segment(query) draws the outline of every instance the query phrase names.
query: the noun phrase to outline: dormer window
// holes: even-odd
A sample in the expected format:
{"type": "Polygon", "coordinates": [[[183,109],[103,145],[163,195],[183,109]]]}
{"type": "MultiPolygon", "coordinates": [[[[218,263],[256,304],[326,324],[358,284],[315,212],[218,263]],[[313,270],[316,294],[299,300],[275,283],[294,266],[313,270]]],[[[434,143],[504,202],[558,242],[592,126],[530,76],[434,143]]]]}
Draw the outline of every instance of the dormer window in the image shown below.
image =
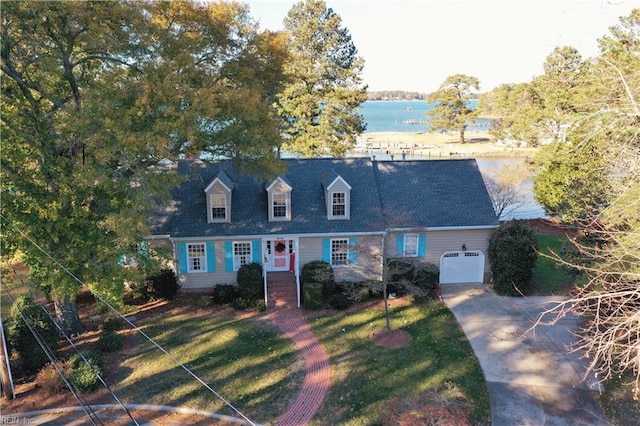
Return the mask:
{"type": "Polygon", "coordinates": [[[333,192],[331,199],[331,215],[335,218],[342,217],[346,216],[346,192],[333,192]]]}
{"type": "Polygon", "coordinates": [[[208,223],[227,223],[231,221],[231,198],[233,186],[233,183],[223,170],[212,181],[206,188],[205,191],[207,199],[207,219],[208,223]]]}
{"type": "Polygon", "coordinates": [[[211,194],[211,222],[223,221],[227,221],[228,214],[227,213],[227,199],[226,194],[211,194]]]}
{"type": "Polygon", "coordinates": [[[332,170],[323,177],[322,182],[325,192],[327,215],[328,220],[341,220],[350,219],[350,206],[351,186],[338,174],[333,170],[332,170]]]}
{"type": "Polygon", "coordinates": [[[286,220],[287,216],[287,212],[289,211],[290,199],[289,197],[290,193],[274,193],[272,197],[272,215],[274,220],[280,219],[281,220],[286,220]]]}
{"type": "Polygon", "coordinates": [[[284,177],[280,176],[266,187],[268,196],[269,214],[269,221],[290,221],[292,216],[292,206],[291,199],[292,187],[284,177]]]}

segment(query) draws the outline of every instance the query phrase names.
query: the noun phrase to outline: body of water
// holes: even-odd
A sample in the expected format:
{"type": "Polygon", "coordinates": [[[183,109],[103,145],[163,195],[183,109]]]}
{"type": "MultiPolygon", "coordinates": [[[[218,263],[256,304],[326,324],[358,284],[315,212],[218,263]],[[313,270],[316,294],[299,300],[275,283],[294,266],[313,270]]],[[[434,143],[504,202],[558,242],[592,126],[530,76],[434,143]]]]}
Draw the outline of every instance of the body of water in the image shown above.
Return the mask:
{"type": "MultiPolygon", "coordinates": [[[[433,104],[428,104],[424,101],[368,101],[363,104],[361,111],[367,124],[367,129],[365,133],[376,132],[427,132],[428,128],[425,122],[425,114],[429,109],[433,108],[433,104]]],[[[501,219],[525,219],[547,217],[544,209],[535,201],[533,193],[533,183],[531,177],[526,177],[518,188],[523,197],[522,203],[514,210],[501,219]]],[[[520,164],[525,160],[520,157],[501,157],[496,158],[484,157],[476,159],[481,172],[485,173],[499,169],[506,165],[520,164]]],[[[490,123],[485,119],[480,119],[468,127],[467,131],[488,130],[490,123]]],[[[377,160],[390,160],[391,156],[379,154],[377,160]]],[[[409,159],[417,159],[421,157],[405,157],[409,159]]],[[[473,107],[478,103],[474,100],[473,107]]]]}
{"type": "MultiPolygon", "coordinates": [[[[363,114],[367,127],[365,133],[382,132],[423,132],[429,130],[426,120],[425,113],[435,106],[433,103],[429,104],[423,100],[413,100],[411,101],[368,101],[363,103],[361,107],[361,113],[363,114]]],[[[488,130],[490,124],[490,120],[481,118],[469,124],[467,131],[488,130]]],[[[470,101],[472,108],[476,108],[477,100],[470,101]]]]}

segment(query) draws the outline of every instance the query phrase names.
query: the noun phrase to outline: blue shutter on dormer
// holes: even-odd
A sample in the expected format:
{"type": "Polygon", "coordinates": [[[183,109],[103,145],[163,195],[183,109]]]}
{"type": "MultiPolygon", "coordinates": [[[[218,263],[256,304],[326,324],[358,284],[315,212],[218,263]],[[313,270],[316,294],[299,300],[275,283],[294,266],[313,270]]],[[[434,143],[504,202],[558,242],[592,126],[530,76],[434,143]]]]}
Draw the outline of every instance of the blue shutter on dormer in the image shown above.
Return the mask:
{"type": "Polygon", "coordinates": [[[396,238],[396,246],[397,256],[399,257],[403,257],[404,253],[404,234],[398,234],[396,238]]]}
{"type": "Polygon", "coordinates": [[[233,244],[231,241],[227,241],[224,243],[225,267],[225,271],[228,272],[233,272],[233,244]]]}
{"type": "Polygon", "coordinates": [[[330,239],[323,239],[322,244],[322,260],[327,263],[331,263],[331,243],[330,239]]]}
{"type": "Polygon", "coordinates": [[[261,240],[253,240],[252,243],[252,262],[261,264],[261,240]]]}
{"type": "Polygon", "coordinates": [[[216,269],[215,264],[215,246],[214,242],[207,242],[206,244],[207,266],[207,272],[215,272],[216,269]]]}
{"type": "Polygon", "coordinates": [[[351,238],[347,241],[349,241],[348,260],[350,264],[355,264],[357,259],[357,255],[356,248],[355,246],[357,242],[357,238],[351,238]]]}
{"type": "Polygon", "coordinates": [[[188,272],[188,265],[187,252],[186,243],[178,243],[177,246],[178,253],[179,269],[179,273],[184,274],[188,272]]]}
{"type": "Polygon", "coordinates": [[[426,253],[426,242],[427,238],[426,233],[422,233],[418,235],[418,256],[421,257],[425,257],[426,253]]]}

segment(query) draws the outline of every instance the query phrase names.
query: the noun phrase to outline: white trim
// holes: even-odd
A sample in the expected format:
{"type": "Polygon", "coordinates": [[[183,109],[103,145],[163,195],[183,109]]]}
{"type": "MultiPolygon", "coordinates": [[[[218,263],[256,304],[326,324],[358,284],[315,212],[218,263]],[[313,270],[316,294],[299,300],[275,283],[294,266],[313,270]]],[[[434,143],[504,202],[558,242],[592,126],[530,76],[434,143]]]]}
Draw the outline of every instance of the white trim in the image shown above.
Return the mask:
{"type": "Polygon", "coordinates": [[[325,186],[326,190],[329,191],[330,191],[332,186],[339,180],[350,190],[353,188],[339,175],[334,178],[334,179],[331,183],[325,186]]]}
{"type": "Polygon", "coordinates": [[[270,185],[265,188],[267,189],[265,190],[270,191],[276,183],[278,181],[285,185],[289,190],[290,191],[292,191],[293,188],[280,176],[278,176],[272,181],[270,185]]]}
{"type": "Polygon", "coordinates": [[[458,226],[436,227],[418,227],[396,228],[388,228],[388,232],[395,232],[399,233],[410,232],[419,232],[415,230],[430,231],[442,231],[465,230],[476,230],[495,229],[499,227],[499,225],[480,225],[478,226],[458,226]]]}
{"type": "Polygon", "coordinates": [[[186,243],[187,268],[187,273],[191,274],[206,273],[208,272],[207,255],[207,249],[206,242],[200,241],[202,242],[194,242],[186,243]],[[202,256],[190,256],[189,252],[189,248],[190,244],[191,246],[198,245],[202,245],[204,250],[202,256]],[[198,258],[202,258],[202,261],[200,265],[200,269],[192,269],[192,264],[190,260],[197,257],[198,258]]]}
{"type": "Polygon", "coordinates": [[[215,177],[204,190],[205,194],[206,193],[213,187],[216,182],[220,183],[225,189],[227,192],[231,192],[231,188],[229,188],[219,177],[215,177]]]}
{"type": "Polygon", "coordinates": [[[207,241],[233,241],[245,239],[252,239],[267,238],[269,239],[278,237],[287,238],[340,238],[343,236],[371,236],[384,235],[386,231],[377,231],[375,232],[352,232],[330,233],[308,234],[271,234],[249,235],[218,236],[212,237],[207,236],[191,237],[178,237],[170,238],[170,242],[174,242],[207,241]]]}

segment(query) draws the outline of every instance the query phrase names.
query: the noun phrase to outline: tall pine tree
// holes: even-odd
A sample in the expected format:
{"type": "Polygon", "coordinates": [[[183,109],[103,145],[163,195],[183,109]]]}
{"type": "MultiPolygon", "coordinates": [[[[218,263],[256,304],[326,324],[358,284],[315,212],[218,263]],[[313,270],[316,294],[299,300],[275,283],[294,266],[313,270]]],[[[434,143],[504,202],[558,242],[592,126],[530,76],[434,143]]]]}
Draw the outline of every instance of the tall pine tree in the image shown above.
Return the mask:
{"type": "Polygon", "coordinates": [[[364,64],[363,58],[357,56],[357,50],[347,29],[342,26],[341,18],[321,0],[307,0],[294,5],[284,20],[284,25],[289,37],[289,48],[292,56],[285,69],[289,82],[279,96],[279,111],[285,122],[283,147],[286,151],[307,156],[330,155],[342,156],[355,145],[356,137],[366,129],[363,118],[358,109],[359,105],[367,99],[366,86],[362,84],[361,74],[364,64]]]}

